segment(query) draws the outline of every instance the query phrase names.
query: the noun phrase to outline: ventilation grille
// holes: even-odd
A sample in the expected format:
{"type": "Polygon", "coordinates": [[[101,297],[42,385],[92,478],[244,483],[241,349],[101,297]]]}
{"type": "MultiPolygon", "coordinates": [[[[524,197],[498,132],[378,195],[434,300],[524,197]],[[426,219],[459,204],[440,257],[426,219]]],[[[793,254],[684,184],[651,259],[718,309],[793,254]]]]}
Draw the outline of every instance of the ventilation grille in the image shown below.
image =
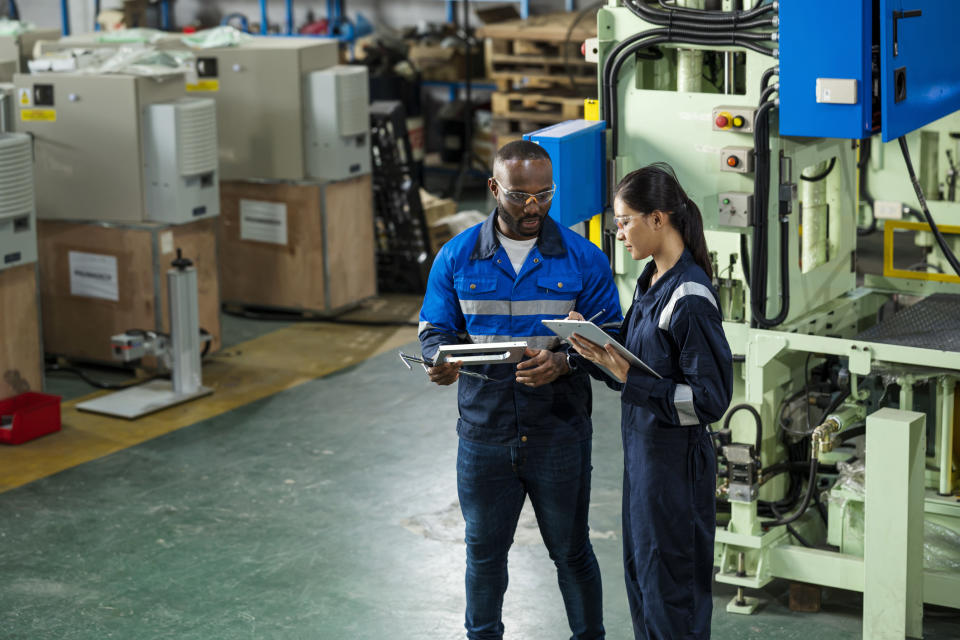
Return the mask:
{"type": "Polygon", "coordinates": [[[19,133],[0,133],[0,220],[18,217],[32,213],[34,206],[34,184],[32,150],[30,136],[19,133]]]}
{"type": "Polygon", "coordinates": [[[339,125],[339,133],[345,136],[362,134],[369,130],[369,118],[368,105],[369,101],[368,76],[365,67],[335,66],[339,125]]]}
{"type": "Polygon", "coordinates": [[[176,120],[178,147],[178,158],[181,175],[195,175],[215,171],[218,165],[216,114],[215,102],[210,99],[183,99],[176,104],[176,120]]]}

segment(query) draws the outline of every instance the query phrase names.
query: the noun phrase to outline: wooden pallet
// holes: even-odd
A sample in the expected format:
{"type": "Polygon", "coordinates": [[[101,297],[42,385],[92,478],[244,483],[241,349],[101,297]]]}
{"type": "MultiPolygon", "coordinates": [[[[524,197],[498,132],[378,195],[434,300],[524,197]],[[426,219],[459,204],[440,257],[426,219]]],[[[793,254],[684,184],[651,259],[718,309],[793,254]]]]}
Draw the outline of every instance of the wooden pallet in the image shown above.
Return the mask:
{"type": "Polygon", "coordinates": [[[571,56],[565,61],[562,56],[536,55],[509,53],[497,53],[498,41],[488,39],[485,43],[485,57],[487,76],[495,80],[505,80],[513,82],[523,82],[524,77],[530,79],[542,86],[569,85],[571,76],[576,84],[595,84],[597,76],[597,64],[585,61],[580,55],[571,56]]]}
{"type": "Polygon", "coordinates": [[[550,123],[546,123],[528,119],[494,116],[492,119],[492,126],[493,132],[496,137],[498,147],[502,145],[501,140],[507,140],[518,139],[524,134],[533,132],[543,128],[550,123]]]}
{"type": "Polygon", "coordinates": [[[566,13],[557,13],[483,26],[477,33],[485,38],[485,59],[487,76],[497,82],[501,90],[513,88],[516,84],[539,88],[571,85],[571,75],[575,86],[596,84],[597,68],[595,63],[586,62],[580,52],[581,42],[596,35],[595,20],[583,19],[567,39],[567,32],[576,14],[566,13]]]}
{"type": "MultiPolygon", "coordinates": [[[[504,40],[549,43],[565,43],[570,25],[576,18],[576,14],[571,12],[560,12],[534,16],[524,20],[513,20],[483,26],[477,30],[478,37],[504,40]]],[[[579,43],[588,38],[596,37],[596,20],[589,17],[583,17],[571,34],[570,41],[576,44],[579,51],[579,43]]]]}
{"type": "Polygon", "coordinates": [[[493,115],[520,120],[526,119],[541,122],[561,122],[567,120],[584,118],[584,101],[582,97],[552,92],[528,91],[494,92],[491,99],[493,115]]]}

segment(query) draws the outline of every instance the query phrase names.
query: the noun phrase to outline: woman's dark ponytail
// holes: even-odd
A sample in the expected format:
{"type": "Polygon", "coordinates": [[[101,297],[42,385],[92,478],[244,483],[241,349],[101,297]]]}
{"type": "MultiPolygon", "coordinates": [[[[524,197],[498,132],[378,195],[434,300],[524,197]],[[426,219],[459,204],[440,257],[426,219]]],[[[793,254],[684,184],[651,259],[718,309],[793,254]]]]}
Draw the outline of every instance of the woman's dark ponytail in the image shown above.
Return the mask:
{"type": "Polygon", "coordinates": [[[658,162],[634,171],[626,175],[619,184],[616,191],[616,197],[633,210],[645,215],[657,210],[669,214],[671,224],[680,233],[686,247],[690,252],[695,262],[706,274],[708,278],[713,279],[712,265],[704,236],[702,215],[696,204],[688,198],[668,163],[658,162]]]}

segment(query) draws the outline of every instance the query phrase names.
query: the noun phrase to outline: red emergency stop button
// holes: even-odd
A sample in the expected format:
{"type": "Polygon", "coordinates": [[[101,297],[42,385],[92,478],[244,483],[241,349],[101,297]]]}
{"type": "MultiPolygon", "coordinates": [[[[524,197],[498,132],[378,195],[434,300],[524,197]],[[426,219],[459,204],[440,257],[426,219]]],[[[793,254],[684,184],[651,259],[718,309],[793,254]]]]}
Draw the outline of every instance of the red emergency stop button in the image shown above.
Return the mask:
{"type": "Polygon", "coordinates": [[[735,156],[730,156],[726,159],[726,163],[729,167],[733,168],[737,167],[740,163],[739,159],[735,156]]]}
{"type": "Polygon", "coordinates": [[[726,128],[729,124],[729,120],[727,116],[721,114],[716,117],[715,123],[718,128],[726,128]]]}

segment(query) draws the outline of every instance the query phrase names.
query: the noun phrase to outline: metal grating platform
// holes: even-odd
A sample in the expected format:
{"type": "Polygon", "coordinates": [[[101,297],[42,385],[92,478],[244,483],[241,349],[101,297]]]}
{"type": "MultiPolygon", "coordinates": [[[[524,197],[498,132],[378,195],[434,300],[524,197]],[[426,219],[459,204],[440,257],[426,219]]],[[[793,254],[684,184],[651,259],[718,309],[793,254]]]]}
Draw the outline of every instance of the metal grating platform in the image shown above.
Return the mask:
{"type": "Polygon", "coordinates": [[[960,294],[934,294],[899,312],[856,337],[857,340],[955,352],[960,352],[960,294]]]}

